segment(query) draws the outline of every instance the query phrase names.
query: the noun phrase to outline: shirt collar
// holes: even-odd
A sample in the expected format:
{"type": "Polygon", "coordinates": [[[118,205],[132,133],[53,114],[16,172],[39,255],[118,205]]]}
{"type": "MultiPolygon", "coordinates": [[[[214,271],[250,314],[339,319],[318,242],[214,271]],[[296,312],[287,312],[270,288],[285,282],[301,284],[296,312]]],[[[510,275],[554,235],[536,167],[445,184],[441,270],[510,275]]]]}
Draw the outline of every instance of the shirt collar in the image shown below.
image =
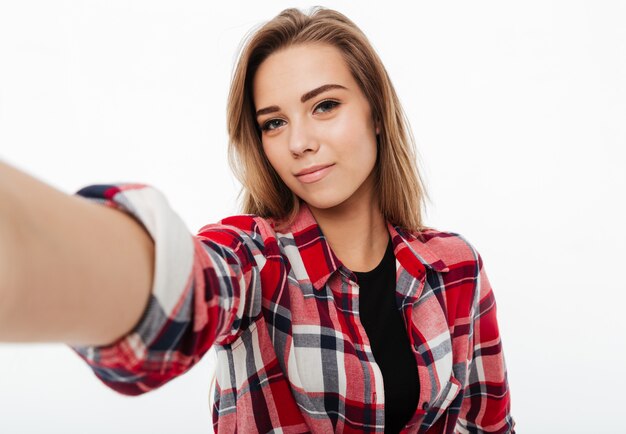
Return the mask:
{"type": "MultiPolygon", "coordinates": [[[[312,285],[317,289],[323,288],[332,274],[338,271],[348,274],[350,270],[336,257],[308,206],[304,201],[300,201],[300,208],[293,222],[284,232],[292,234],[295,242],[312,285]]],[[[445,272],[449,271],[448,267],[439,255],[425,244],[427,240],[399,227],[387,222],[388,230],[391,236],[394,249],[394,254],[403,268],[416,278],[420,278],[424,275],[425,267],[439,272],[445,272]]]]}

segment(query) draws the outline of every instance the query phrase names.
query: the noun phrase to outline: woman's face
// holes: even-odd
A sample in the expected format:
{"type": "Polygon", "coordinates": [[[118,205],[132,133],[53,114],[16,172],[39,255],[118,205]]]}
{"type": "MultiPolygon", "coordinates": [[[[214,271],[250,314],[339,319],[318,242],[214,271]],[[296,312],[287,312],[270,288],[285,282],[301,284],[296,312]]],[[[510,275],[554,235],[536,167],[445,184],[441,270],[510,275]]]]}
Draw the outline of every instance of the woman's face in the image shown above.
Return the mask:
{"type": "Polygon", "coordinates": [[[287,186],[312,208],[327,209],[343,204],[354,205],[354,201],[367,200],[373,198],[373,169],[376,163],[377,148],[376,137],[378,129],[373,120],[370,105],[349,70],[339,50],[329,45],[309,44],[290,47],[273,53],[259,66],[253,81],[253,95],[258,124],[261,129],[263,149],[270,163],[287,186]]]}

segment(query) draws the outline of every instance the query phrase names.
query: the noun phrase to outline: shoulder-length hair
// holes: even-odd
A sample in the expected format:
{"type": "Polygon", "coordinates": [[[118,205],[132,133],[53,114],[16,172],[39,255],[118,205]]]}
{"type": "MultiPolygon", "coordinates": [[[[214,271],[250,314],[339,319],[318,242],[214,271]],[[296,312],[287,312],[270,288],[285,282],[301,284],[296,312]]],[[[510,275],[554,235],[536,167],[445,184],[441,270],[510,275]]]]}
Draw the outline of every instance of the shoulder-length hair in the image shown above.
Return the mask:
{"type": "Polygon", "coordinates": [[[422,221],[422,212],[427,194],[416,165],[415,147],[409,124],[389,77],[379,57],[362,31],[344,15],[339,12],[315,6],[308,14],[294,8],[287,9],[252,33],[245,39],[233,74],[227,107],[227,129],[229,136],[229,163],[235,175],[241,183],[243,196],[242,213],[253,214],[280,222],[279,227],[288,226],[299,211],[300,200],[282,181],[265,156],[262,145],[260,130],[256,122],[252,86],[254,76],[260,64],[273,53],[281,49],[298,44],[317,43],[327,44],[336,47],[340,51],[350,71],[370,104],[373,116],[380,124],[377,161],[375,168],[375,183],[382,215],[391,223],[410,231],[421,231],[424,227],[422,221]]]}

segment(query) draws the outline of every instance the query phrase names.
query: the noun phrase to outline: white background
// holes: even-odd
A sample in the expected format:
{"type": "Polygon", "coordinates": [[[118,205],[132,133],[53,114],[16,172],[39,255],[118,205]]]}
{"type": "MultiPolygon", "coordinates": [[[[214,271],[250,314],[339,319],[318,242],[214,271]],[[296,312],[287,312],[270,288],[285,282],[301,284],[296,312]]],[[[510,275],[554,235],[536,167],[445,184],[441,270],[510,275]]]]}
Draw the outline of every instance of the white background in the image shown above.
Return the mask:
{"type": "MultiPolygon", "coordinates": [[[[346,14],[366,32],[384,61],[412,123],[420,155],[420,162],[431,198],[426,224],[462,234],[480,250],[495,294],[512,395],[512,410],[520,433],[625,433],[623,422],[626,355],[623,320],[625,247],[626,121],[626,5],[619,1],[540,1],[366,2],[335,1],[323,4],[346,14]]],[[[92,183],[133,181],[151,184],[162,190],[192,231],[237,211],[237,186],[226,161],[225,106],[229,80],[240,41],[249,29],[290,6],[307,7],[315,4],[301,1],[244,2],[82,1],[7,1],[0,2],[0,158],[69,193],[92,183]]],[[[0,345],[0,433],[211,433],[208,387],[211,369],[210,356],[182,377],[142,397],[126,398],[104,387],[74,353],[62,344],[0,345]]]]}

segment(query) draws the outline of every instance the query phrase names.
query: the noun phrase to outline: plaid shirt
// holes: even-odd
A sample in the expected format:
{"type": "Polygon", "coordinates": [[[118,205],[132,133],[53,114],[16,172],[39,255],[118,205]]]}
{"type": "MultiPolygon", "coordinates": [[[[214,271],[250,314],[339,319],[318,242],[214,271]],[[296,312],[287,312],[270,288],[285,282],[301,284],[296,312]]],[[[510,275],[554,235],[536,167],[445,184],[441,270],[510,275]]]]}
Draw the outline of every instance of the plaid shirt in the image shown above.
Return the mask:
{"type": "MultiPolygon", "coordinates": [[[[366,333],[359,319],[359,288],[354,274],[335,256],[305,202],[292,226],[278,233],[272,220],[252,215],[232,216],[204,227],[193,237],[159,191],[144,185],[91,185],[76,194],[129,213],[145,226],[156,243],[155,274],[149,304],[138,324],[129,334],[108,346],[71,347],[88,363],[102,383],[123,394],[136,395],[149,392],[190,369],[213,346],[218,358],[213,409],[213,424],[216,432],[282,432],[287,433],[384,432],[384,391],[382,374],[374,359],[366,333]]],[[[430,228],[417,235],[387,223],[396,259],[396,303],[404,319],[418,369],[420,388],[418,406],[403,433],[462,433],[479,432],[514,433],[507,374],[497,323],[495,299],[479,253],[460,235],[430,228]]]]}

